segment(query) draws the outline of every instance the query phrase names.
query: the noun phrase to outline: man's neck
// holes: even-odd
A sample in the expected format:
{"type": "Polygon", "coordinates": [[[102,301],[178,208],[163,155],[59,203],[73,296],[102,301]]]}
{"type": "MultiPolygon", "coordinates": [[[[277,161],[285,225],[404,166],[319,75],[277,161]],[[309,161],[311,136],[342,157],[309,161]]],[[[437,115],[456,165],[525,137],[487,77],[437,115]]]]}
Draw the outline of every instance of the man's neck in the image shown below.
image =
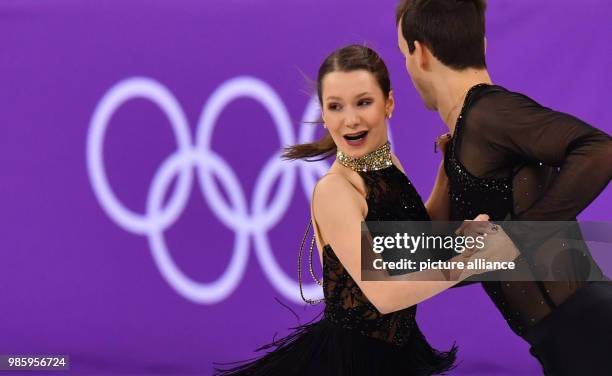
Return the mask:
{"type": "Polygon", "coordinates": [[[459,115],[468,90],[472,87],[480,83],[484,83],[493,84],[487,70],[483,69],[478,70],[470,68],[462,71],[457,71],[448,69],[443,72],[435,84],[437,96],[437,110],[441,119],[445,123],[451,134],[453,134],[456,122],[459,115]]]}

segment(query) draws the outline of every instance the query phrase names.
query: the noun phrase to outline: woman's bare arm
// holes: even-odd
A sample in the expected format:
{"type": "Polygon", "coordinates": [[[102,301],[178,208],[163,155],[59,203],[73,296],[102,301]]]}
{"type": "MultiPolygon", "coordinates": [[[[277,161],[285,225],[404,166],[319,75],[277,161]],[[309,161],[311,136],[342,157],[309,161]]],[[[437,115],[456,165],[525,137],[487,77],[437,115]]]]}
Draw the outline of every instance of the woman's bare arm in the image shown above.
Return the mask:
{"type": "Polygon", "coordinates": [[[330,245],[341,262],[372,304],[382,313],[387,313],[403,309],[419,303],[457,284],[461,280],[449,281],[444,280],[442,272],[438,270],[433,270],[417,273],[429,273],[430,275],[420,274],[418,280],[410,280],[410,275],[403,277],[407,280],[398,280],[395,276],[393,281],[362,281],[361,276],[361,223],[364,219],[363,208],[363,197],[353,185],[343,176],[336,174],[329,174],[318,183],[313,196],[313,213],[320,232],[321,242],[330,245]]]}

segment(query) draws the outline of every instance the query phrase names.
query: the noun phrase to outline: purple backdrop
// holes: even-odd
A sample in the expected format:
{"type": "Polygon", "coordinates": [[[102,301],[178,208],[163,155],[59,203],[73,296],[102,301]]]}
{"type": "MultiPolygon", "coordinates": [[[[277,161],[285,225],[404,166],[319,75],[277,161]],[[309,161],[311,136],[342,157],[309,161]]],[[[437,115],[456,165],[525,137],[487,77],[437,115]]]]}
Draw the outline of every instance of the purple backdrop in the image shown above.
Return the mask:
{"type": "MultiPolygon", "coordinates": [[[[432,154],[432,140],[444,130],[437,114],[425,111],[406,73],[396,43],[393,1],[268,0],[264,1],[62,1],[4,0],[0,5],[0,231],[1,235],[0,282],[0,354],[70,354],[73,374],[210,374],[211,362],[245,359],[258,347],[297,323],[295,317],[273,299],[286,303],[306,321],[321,310],[296,304],[296,251],[308,218],[309,170],[274,162],[281,143],[299,141],[299,133],[314,127],[301,124],[312,94],[301,73],[314,78],[318,64],[330,51],[348,42],[366,43],[379,51],[389,65],[398,106],[391,124],[395,149],[422,196],[428,195],[440,155],[432,154]]],[[[488,7],[488,63],[494,81],[612,132],[609,116],[612,5],[608,1],[494,0],[488,7]]],[[[512,334],[478,285],[447,292],[420,305],[418,319],[424,333],[438,348],[448,348],[455,340],[460,347],[458,375],[538,374],[539,368],[523,342],[512,334]]],[[[584,219],[609,219],[612,194],[609,188],[580,216],[584,219]]]]}

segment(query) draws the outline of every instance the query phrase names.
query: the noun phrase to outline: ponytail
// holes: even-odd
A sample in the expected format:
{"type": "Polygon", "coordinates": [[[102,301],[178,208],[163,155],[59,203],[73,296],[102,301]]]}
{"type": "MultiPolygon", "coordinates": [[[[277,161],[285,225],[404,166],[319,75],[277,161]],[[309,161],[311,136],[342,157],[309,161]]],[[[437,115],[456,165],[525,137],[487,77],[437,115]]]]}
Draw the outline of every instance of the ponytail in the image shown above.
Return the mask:
{"type": "Polygon", "coordinates": [[[333,156],[336,152],[336,146],[328,130],[322,138],[315,142],[295,145],[284,148],[282,156],[283,159],[292,160],[303,159],[310,162],[323,160],[333,156]]]}

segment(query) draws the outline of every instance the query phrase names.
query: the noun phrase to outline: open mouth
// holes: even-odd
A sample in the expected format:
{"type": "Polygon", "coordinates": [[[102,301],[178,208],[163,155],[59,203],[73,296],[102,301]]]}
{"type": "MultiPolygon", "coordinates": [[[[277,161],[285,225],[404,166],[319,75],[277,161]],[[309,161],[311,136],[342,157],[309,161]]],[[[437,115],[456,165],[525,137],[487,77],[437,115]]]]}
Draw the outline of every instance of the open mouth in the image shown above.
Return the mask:
{"type": "Polygon", "coordinates": [[[343,136],[347,141],[351,141],[356,142],[354,141],[359,141],[365,138],[368,132],[369,131],[363,131],[361,132],[360,132],[352,134],[348,134],[343,136]]]}

